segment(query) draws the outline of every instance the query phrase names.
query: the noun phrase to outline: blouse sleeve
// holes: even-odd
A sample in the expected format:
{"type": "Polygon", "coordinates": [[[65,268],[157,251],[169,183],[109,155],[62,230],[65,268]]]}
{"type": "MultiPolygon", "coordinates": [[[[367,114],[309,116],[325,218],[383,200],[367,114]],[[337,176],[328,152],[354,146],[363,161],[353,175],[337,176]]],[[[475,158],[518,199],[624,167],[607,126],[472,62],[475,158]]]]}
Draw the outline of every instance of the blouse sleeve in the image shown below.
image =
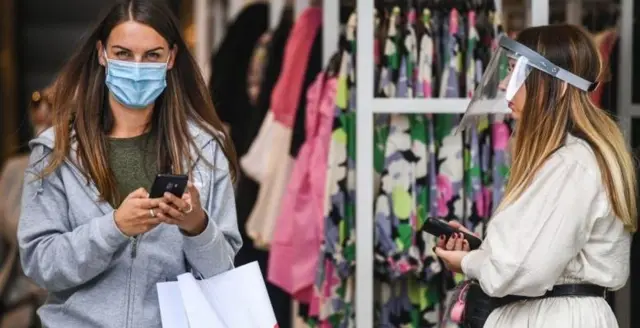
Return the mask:
{"type": "Polygon", "coordinates": [[[464,257],[461,264],[463,272],[470,278],[478,280],[484,292],[493,297],[501,297],[507,295],[540,296],[552,288],[572,258],[576,256],[585,244],[588,237],[588,232],[595,215],[596,206],[603,206],[603,202],[595,201],[602,190],[599,178],[574,159],[565,158],[556,152],[543,166],[532,182],[519,199],[496,214],[489,225],[487,235],[484,241],[487,245],[479,250],[473,251],[464,257]]]}

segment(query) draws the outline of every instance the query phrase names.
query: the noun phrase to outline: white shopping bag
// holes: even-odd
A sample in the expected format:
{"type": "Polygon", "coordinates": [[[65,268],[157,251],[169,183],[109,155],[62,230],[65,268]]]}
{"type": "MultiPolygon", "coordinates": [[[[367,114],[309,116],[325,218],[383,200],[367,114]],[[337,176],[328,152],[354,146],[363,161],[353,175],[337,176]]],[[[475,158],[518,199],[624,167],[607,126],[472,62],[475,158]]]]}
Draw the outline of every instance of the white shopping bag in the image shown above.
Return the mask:
{"type": "Polygon", "coordinates": [[[256,328],[274,328],[278,327],[261,272],[257,262],[253,262],[208,279],[198,281],[190,273],[179,275],[178,282],[158,283],[158,290],[161,312],[163,328],[198,328],[202,327],[221,328],[233,328],[237,327],[256,328]],[[183,310],[179,311],[173,308],[166,307],[177,307],[183,310]]]}
{"type": "Polygon", "coordinates": [[[179,287],[178,282],[164,282],[157,284],[158,295],[162,326],[165,328],[189,328],[188,321],[182,300],[179,287]]]}
{"type": "Polygon", "coordinates": [[[189,328],[232,328],[232,326],[225,325],[220,318],[217,312],[208,302],[202,289],[198,282],[191,273],[189,273],[178,276],[178,284],[187,319],[189,324],[189,328]]]}

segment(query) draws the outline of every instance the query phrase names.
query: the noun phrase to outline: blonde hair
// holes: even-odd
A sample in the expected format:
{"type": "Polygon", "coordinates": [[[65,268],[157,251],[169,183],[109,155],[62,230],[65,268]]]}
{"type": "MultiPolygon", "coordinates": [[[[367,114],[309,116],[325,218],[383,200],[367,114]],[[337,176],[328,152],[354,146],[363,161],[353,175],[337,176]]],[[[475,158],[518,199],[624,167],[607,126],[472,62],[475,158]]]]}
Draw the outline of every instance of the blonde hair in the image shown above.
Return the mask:
{"type": "MultiPolygon", "coordinates": [[[[589,94],[543,72],[533,69],[525,82],[527,97],[521,116],[516,126],[514,137],[512,163],[505,193],[499,209],[516,201],[529,185],[538,171],[552,153],[562,145],[569,132],[587,142],[593,150],[599,166],[603,183],[614,213],[623,223],[627,230],[633,232],[637,231],[637,213],[636,194],[637,186],[635,165],[622,133],[615,121],[603,110],[597,107],[592,101],[589,94]]],[[[598,81],[602,68],[602,61],[592,40],[581,28],[570,25],[551,25],[524,29],[518,36],[517,41],[536,51],[555,64],[589,81],[598,81]]]]}

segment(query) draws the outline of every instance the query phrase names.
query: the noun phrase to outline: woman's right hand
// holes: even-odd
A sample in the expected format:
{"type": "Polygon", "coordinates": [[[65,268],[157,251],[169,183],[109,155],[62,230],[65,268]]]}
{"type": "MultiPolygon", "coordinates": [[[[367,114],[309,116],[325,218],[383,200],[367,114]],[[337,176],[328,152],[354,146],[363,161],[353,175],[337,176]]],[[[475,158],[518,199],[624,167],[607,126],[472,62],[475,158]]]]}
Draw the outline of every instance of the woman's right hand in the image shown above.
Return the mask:
{"type": "Polygon", "coordinates": [[[116,224],[120,231],[126,236],[131,237],[144,233],[152,229],[158,225],[160,221],[152,212],[159,207],[159,199],[148,199],[148,192],[143,188],[139,188],[131,193],[124,199],[119,208],[115,211],[114,218],[116,224]]]}

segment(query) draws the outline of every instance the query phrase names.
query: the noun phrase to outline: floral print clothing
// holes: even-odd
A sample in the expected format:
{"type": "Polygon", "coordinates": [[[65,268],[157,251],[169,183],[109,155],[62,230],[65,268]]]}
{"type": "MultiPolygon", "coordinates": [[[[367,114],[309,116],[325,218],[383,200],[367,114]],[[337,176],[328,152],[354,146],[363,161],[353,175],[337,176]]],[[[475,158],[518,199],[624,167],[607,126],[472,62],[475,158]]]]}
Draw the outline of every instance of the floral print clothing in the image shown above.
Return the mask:
{"type": "MultiPolygon", "coordinates": [[[[436,238],[420,231],[427,217],[461,220],[470,228],[482,230],[500,196],[506,174],[506,145],[509,124],[505,117],[494,115],[480,121],[479,126],[464,134],[455,133],[460,117],[456,114],[385,114],[374,117],[374,172],[379,179],[374,200],[374,265],[376,285],[374,291],[375,327],[456,327],[445,318],[444,303],[450,296],[449,290],[462,276],[450,276],[433,253],[436,238]],[[496,170],[494,163],[505,163],[496,170]]],[[[475,53],[491,46],[483,43],[472,13],[423,11],[418,21],[417,12],[410,9],[404,15],[398,7],[378,14],[384,18],[385,36],[380,45],[383,49],[377,72],[375,94],[379,97],[467,97],[479,82],[486,60],[475,53]]],[[[338,79],[335,116],[329,154],[324,239],[321,249],[315,285],[317,316],[308,321],[312,327],[354,327],[355,193],[355,83],[354,58],[355,24],[350,24],[346,30],[347,49],[343,49],[341,70],[338,79]]]]}
{"type": "MultiPolygon", "coordinates": [[[[354,296],[355,240],[355,107],[355,72],[353,64],[354,53],[345,50],[342,55],[340,72],[338,78],[336,101],[336,112],[334,120],[329,153],[329,161],[327,177],[327,201],[325,205],[325,224],[324,233],[325,239],[321,248],[320,258],[321,264],[318,268],[315,289],[318,296],[319,308],[317,320],[317,327],[355,327],[353,306],[354,296]]],[[[355,34],[347,32],[347,36],[355,38],[355,34]]],[[[355,30],[355,26],[352,24],[348,26],[355,30]]]]}

